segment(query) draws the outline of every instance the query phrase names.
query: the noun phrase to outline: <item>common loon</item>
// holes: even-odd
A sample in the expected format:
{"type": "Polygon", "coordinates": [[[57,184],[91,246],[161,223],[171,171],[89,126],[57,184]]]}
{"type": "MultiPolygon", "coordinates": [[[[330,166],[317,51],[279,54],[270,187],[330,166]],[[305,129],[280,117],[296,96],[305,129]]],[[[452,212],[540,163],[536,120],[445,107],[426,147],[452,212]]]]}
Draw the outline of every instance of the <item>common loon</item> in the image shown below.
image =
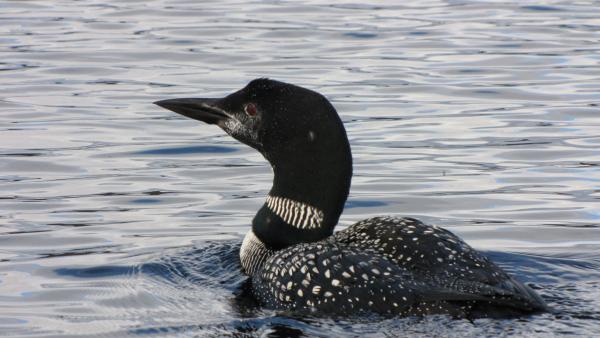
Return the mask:
{"type": "Polygon", "coordinates": [[[345,128],[335,109],[325,97],[318,93],[298,86],[264,78],[252,80],[242,89],[222,98],[183,98],[158,101],[155,104],[190,118],[217,125],[234,138],[258,150],[270,163],[274,172],[273,185],[264,203],[252,221],[252,227],[245,237],[240,249],[240,260],[244,272],[251,277],[253,296],[265,307],[297,313],[332,315],[353,315],[363,313],[387,315],[411,315],[444,314],[461,317],[511,316],[548,310],[546,304],[533,290],[512,278],[500,268],[449,231],[406,217],[375,217],[363,220],[341,231],[333,232],[344,207],[350,188],[352,172],[352,156],[345,128]]]}

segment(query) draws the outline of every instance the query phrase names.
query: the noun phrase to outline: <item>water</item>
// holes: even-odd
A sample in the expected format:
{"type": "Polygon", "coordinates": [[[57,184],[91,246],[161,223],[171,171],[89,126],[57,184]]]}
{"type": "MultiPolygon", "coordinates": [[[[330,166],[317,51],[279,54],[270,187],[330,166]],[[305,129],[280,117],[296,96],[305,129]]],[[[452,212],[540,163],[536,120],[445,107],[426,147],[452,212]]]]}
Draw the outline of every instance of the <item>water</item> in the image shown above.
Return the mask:
{"type": "Polygon", "coordinates": [[[0,335],[17,337],[138,336],[414,336],[595,336],[600,330],[600,114],[600,14],[597,1],[517,1],[511,2],[421,1],[395,5],[391,2],[269,1],[3,1],[0,9],[0,335]],[[537,288],[555,312],[512,320],[453,320],[445,317],[345,320],[285,317],[256,307],[239,295],[244,286],[236,249],[271,184],[271,171],[259,154],[227,137],[221,130],[176,115],[151,104],[154,100],[190,96],[220,96],[242,87],[248,80],[263,76],[298,84],[322,92],[334,103],[346,124],[355,157],[355,177],[341,227],[370,216],[388,214],[411,216],[451,229],[522,280],[537,288]]]}

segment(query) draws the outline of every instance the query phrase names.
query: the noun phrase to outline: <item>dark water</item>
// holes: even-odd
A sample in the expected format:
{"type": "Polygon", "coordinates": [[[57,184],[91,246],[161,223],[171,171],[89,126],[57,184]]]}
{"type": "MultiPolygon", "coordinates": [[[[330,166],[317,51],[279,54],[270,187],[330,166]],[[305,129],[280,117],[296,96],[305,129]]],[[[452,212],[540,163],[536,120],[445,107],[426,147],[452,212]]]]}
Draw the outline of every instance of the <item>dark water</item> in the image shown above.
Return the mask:
{"type": "Polygon", "coordinates": [[[0,336],[28,337],[125,336],[350,336],[371,337],[596,336],[600,330],[600,16],[598,1],[486,2],[460,1],[369,2],[293,1],[3,1],[0,5],[0,336]],[[287,317],[257,308],[237,295],[244,285],[236,251],[255,211],[263,202],[271,181],[271,171],[259,154],[225,136],[219,129],[187,120],[150,104],[155,100],[185,96],[219,96],[241,87],[251,79],[262,75],[319,90],[332,100],[346,124],[355,157],[355,177],[342,226],[372,215],[393,214],[415,217],[449,228],[540,292],[555,312],[520,319],[463,321],[445,317],[345,320],[287,317]]]}

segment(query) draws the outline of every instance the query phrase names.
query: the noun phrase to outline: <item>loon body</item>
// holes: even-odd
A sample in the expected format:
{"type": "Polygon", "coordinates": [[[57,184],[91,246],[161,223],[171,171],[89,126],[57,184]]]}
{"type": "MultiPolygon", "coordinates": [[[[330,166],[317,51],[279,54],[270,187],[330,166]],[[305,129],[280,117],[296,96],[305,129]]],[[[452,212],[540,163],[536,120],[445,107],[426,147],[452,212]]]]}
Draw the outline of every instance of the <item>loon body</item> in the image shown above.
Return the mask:
{"type": "Polygon", "coordinates": [[[194,98],[162,100],[155,104],[185,116],[219,126],[231,136],[261,152],[275,171],[273,185],[264,204],[257,213],[240,249],[240,260],[245,273],[251,277],[253,294],[262,305],[274,309],[329,315],[347,315],[363,313],[375,313],[384,315],[447,314],[462,317],[503,316],[530,313],[547,310],[545,303],[533,290],[514,279],[485,257],[447,230],[425,224],[412,218],[378,217],[363,220],[339,232],[333,233],[348,195],[352,173],[352,157],[345,129],[335,109],[323,95],[301,87],[268,79],[256,79],[239,91],[220,99],[194,98]]]}

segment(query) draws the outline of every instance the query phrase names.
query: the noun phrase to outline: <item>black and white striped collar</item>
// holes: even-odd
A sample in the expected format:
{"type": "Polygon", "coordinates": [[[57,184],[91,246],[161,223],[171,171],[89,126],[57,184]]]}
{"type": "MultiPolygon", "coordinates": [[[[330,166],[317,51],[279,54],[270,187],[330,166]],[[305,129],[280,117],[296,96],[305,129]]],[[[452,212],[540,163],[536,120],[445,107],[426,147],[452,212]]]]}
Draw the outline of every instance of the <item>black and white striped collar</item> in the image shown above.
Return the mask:
{"type": "Polygon", "coordinates": [[[324,217],[324,213],[315,207],[307,204],[282,197],[267,195],[266,204],[269,209],[287,223],[299,229],[316,229],[322,226],[324,217]]]}

